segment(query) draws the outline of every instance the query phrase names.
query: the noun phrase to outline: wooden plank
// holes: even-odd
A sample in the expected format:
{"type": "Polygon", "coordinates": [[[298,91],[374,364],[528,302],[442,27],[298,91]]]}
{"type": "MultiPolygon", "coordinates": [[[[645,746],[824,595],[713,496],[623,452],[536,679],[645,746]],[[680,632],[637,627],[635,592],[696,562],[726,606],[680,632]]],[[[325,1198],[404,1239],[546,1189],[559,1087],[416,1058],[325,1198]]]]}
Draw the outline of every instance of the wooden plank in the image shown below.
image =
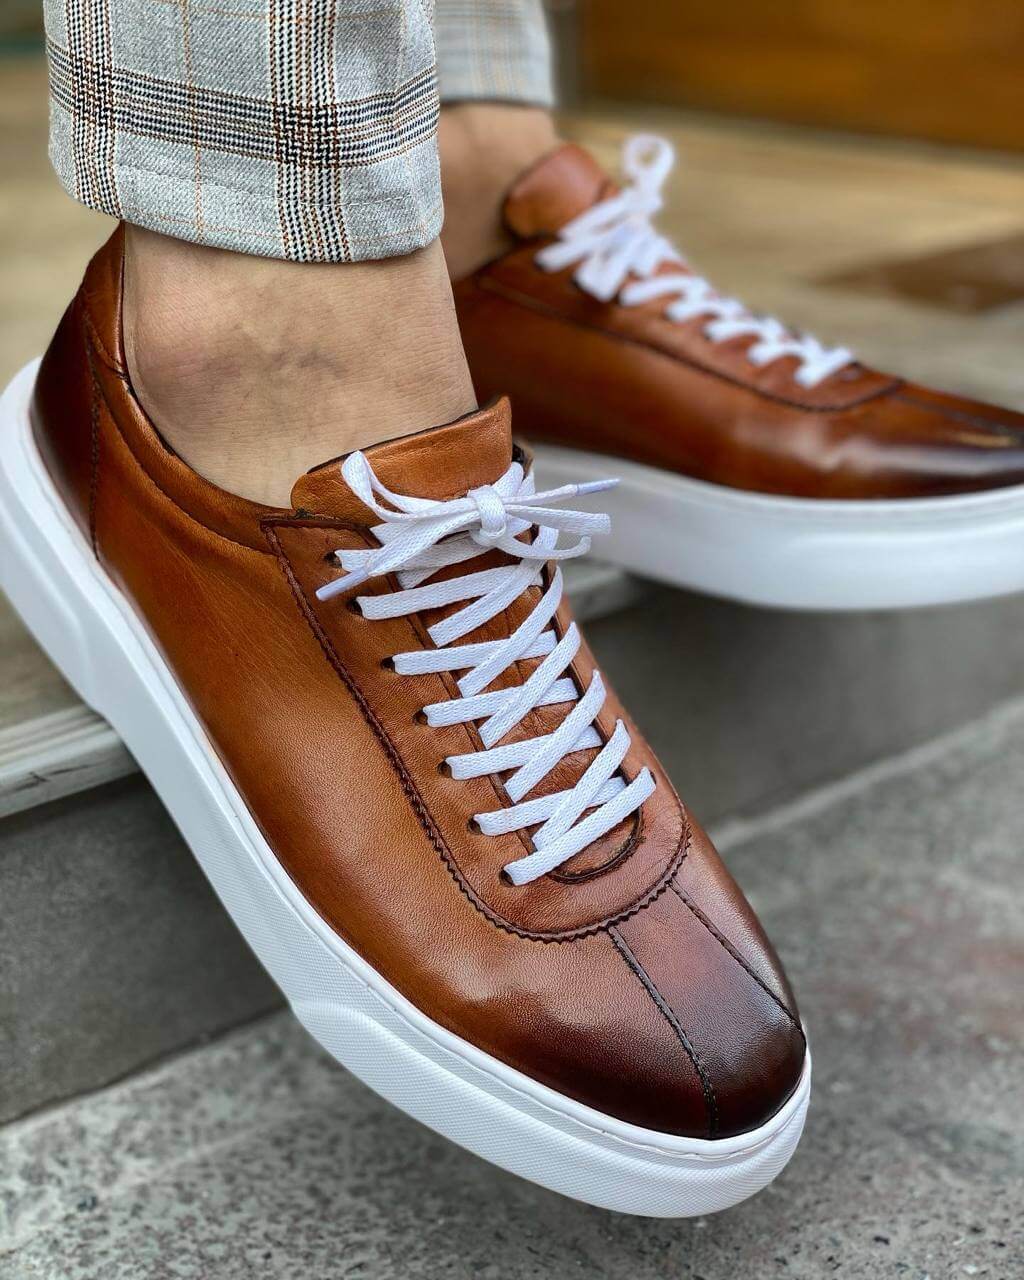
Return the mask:
{"type": "Polygon", "coordinates": [[[583,73],[585,87],[590,93],[692,106],[824,126],[849,128],[993,147],[1024,149],[1024,6],[1017,0],[904,0],[897,4],[866,0],[854,5],[815,0],[782,6],[773,0],[735,0],[727,6],[679,4],[678,0],[637,0],[626,7],[615,0],[591,0],[582,7],[583,73]]]}
{"type": "Polygon", "coordinates": [[[138,767],[111,727],[91,710],[79,704],[0,731],[0,818],[93,787],[134,772],[138,767]]]}

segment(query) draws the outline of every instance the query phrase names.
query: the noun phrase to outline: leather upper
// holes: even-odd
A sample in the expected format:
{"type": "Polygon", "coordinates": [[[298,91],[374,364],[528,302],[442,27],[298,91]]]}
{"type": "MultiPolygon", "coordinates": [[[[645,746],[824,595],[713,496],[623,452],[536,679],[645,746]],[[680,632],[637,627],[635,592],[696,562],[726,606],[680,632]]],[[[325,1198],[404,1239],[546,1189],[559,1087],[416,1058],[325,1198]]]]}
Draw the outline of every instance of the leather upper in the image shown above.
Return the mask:
{"type": "MultiPolygon", "coordinates": [[[[659,784],[640,812],[550,875],[518,888],[501,875],[502,866],[531,847],[522,835],[484,836],[467,825],[470,815],[508,803],[499,779],[456,780],[439,767],[445,757],[480,746],[475,726],[429,727],[417,711],[457,692],[449,675],[399,676],[386,661],[392,654],[430,645],[424,616],[370,622],[339,596],[322,604],[314,593],[339,571],[326,557],[338,547],[376,545],[368,527],[377,521],[347,487],[334,460],[297,479],[289,511],[267,508],[230,495],[199,478],[164,444],[131,391],[120,334],[121,238],[116,234],[94,261],[42,364],[34,405],[34,428],[44,460],[94,552],[143,618],[273,850],[306,899],[334,929],[429,1017],[505,1062],[577,1100],[646,1128],[696,1136],[728,1135],[760,1126],[785,1101],[799,1080],[805,1049],[793,996],[775,955],[739,891],[634,726],[626,776],[648,764],[659,784]]],[[[500,401],[465,419],[366,451],[384,484],[421,497],[452,497],[497,478],[512,456],[507,402],[500,401]]],[[[491,638],[513,628],[539,595],[534,591],[468,639],[491,638]]],[[[587,762],[583,752],[565,759],[548,786],[570,786],[587,762]]],[[[533,737],[565,709],[540,708],[515,733],[533,737]]],[[[606,735],[623,711],[611,693],[598,727],[606,735]]],[[[573,672],[582,687],[593,659],[584,644],[573,672]]],[[[391,579],[372,579],[349,596],[393,590],[391,579]]],[[[558,630],[571,619],[563,603],[558,630]]]]}
{"type": "Polygon", "coordinates": [[[714,343],[705,335],[706,317],[678,323],[665,317],[665,297],[634,307],[599,300],[575,284],[573,266],[551,273],[537,265],[536,256],[568,221],[616,190],[587,151],[570,144],[557,149],[522,177],[506,198],[505,217],[513,248],[455,285],[456,306],[474,382],[481,398],[507,391],[515,407],[517,429],[528,438],[614,455],[724,486],[799,497],[851,499],[901,498],[965,492],[1024,483],[1024,414],[932,391],[855,363],[806,389],[794,380],[797,359],[787,356],[758,368],[745,356],[755,340],[744,336],[714,343]]]}

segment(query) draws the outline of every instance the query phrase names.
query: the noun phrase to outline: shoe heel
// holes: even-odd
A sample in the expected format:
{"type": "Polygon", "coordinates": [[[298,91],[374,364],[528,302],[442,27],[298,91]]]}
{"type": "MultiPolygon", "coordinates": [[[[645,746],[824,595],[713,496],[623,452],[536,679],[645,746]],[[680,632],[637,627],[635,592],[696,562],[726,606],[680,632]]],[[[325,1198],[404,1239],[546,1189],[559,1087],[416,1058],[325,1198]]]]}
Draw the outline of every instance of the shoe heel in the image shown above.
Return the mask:
{"type": "Polygon", "coordinates": [[[102,713],[95,694],[100,686],[90,650],[82,610],[88,607],[76,571],[90,572],[92,553],[68,513],[64,512],[34,442],[30,419],[30,406],[39,360],[27,364],[10,382],[0,398],[0,539],[4,550],[0,559],[0,586],[33,636],[83,701],[102,713]]]}

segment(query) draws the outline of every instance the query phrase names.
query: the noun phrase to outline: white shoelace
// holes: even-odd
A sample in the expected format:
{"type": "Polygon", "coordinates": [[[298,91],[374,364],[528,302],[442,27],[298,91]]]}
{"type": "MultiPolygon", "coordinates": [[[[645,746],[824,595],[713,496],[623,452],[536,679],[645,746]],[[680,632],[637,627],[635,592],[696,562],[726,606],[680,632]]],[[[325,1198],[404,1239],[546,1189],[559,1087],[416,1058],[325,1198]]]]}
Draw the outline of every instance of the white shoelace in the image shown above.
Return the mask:
{"type": "Polygon", "coordinates": [[[754,316],[741,301],[720,296],[707,280],[695,274],[654,274],[665,262],[687,265],[675,247],[653,227],[651,219],[662,207],[661,188],[675,161],[671,143],[651,135],[635,135],[626,142],[623,152],[623,171],[630,181],[618,194],[594,206],[563,227],[557,240],[536,254],[537,265],[552,272],[580,263],[573,277],[580,287],[604,302],[616,298],[624,306],[636,306],[662,296],[671,298],[664,315],[680,323],[704,316],[711,317],[703,332],[712,343],[742,336],[754,337],[745,357],[758,368],[788,355],[800,361],[794,375],[798,384],[809,390],[856,359],[846,348],[826,348],[814,336],[794,334],[775,318],[754,316]]]}
{"type": "Polygon", "coordinates": [[[485,749],[449,757],[444,761],[454,778],[465,779],[513,771],[504,784],[512,805],[473,817],[485,835],[501,835],[541,824],[533,837],[534,851],[503,868],[514,884],[523,885],[558,867],[640,808],[657,785],[646,767],[629,783],[618,772],[632,741],[621,719],[605,744],[594,724],[607,695],[596,670],[583,697],[566,671],[580,648],[580,635],[574,622],[559,641],[551,624],[562,597],[563,581],[560,567],[531,613],[507,639],[459,645],[454,643],[501,613],[529,587],[541,585],[545,562],[576,557],[589,550],[591,535],[608,532],[608,515],[556,509],[544,505],[608,488],[616,481],[571,485],[536,495],[532,477],[515,461],[498,481],[451,501],[434,501],[393,493],[379,481],[365,455],[357,451],[345,460],[341,472],[354,493],[383,520],[372,530],[382,546],[372,549],[340,549],[334,554],[348,572],[316,592],[322,601],[382,574],[397,573],[401,590],[356,598],[364,617],[384,620],[462,602],[469,602],[428,629],[436,648],[392,655],[391,663],[400,676],[459,671],[459,696],[423,707],[427,723],[435,727],[476,722],[485,749]],[[569,754],[589,748],[601,749],[573,787],[529,802],[523,798],[569,754]],[[552,733],[504,745],[496,745],[538,706],[575,703],[552,733]],[[426,583],[440,569],[474,559],[494,547],[514,558],[515,563],[426,583]],[[487,686],[519,659],[543,659],[524,683],[488,692],[487,686]],[[575,541],[559,547],[560,532],[577,535],[575,541]],[[532,543],[519,537],[530,528],[537,530],[532,543]]]}

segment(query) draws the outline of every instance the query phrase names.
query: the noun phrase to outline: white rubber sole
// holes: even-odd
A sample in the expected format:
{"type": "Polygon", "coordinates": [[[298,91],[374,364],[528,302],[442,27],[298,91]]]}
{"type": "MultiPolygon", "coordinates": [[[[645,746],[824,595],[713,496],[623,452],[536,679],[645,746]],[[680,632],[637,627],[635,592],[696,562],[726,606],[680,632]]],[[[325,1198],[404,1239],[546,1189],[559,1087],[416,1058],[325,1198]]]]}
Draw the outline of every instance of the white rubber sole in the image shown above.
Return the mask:
{"type": "Polygon", "coordinates": [[[617,458],[558,447],[537,446],[538,484],[544,488],[614,476],[621,477],[619,486],[602,495],[602,507],[612,515],[612,530],[596,549],[600,557],[628,570],[675,585],[756,605],[815,610],[884,609],[946,604],[1004,595],[1024,589],[1024,485],[968,495],[901,500],[847,501],[785,498],[717,486],[617,458]]]}
{"type": "Polygon", "coordinates": [[[680,1138],[632,1126],[574,1102],[505,1065],[428,1019],[330,929],[282,871],[160,656],[126,600],[98,564],[50,481],[33,442],[27,413],[36,364],[17,375],[0,400],[0,584],[34,635],[82,698],[111,722],[154,785],[224,904],[260,960],[286,995],[297,1017],[326,1050],[370,1087],[428,1126],[497,1165],[563,1194],[609,1209],[658,1217],[689,1216],[727,1208],[767,1185],[787,1163],[802,1132],[811,1087],[809,1058],[797,1090],[775,1117],[755,1132],[715,1141],[680,1138]]]}

